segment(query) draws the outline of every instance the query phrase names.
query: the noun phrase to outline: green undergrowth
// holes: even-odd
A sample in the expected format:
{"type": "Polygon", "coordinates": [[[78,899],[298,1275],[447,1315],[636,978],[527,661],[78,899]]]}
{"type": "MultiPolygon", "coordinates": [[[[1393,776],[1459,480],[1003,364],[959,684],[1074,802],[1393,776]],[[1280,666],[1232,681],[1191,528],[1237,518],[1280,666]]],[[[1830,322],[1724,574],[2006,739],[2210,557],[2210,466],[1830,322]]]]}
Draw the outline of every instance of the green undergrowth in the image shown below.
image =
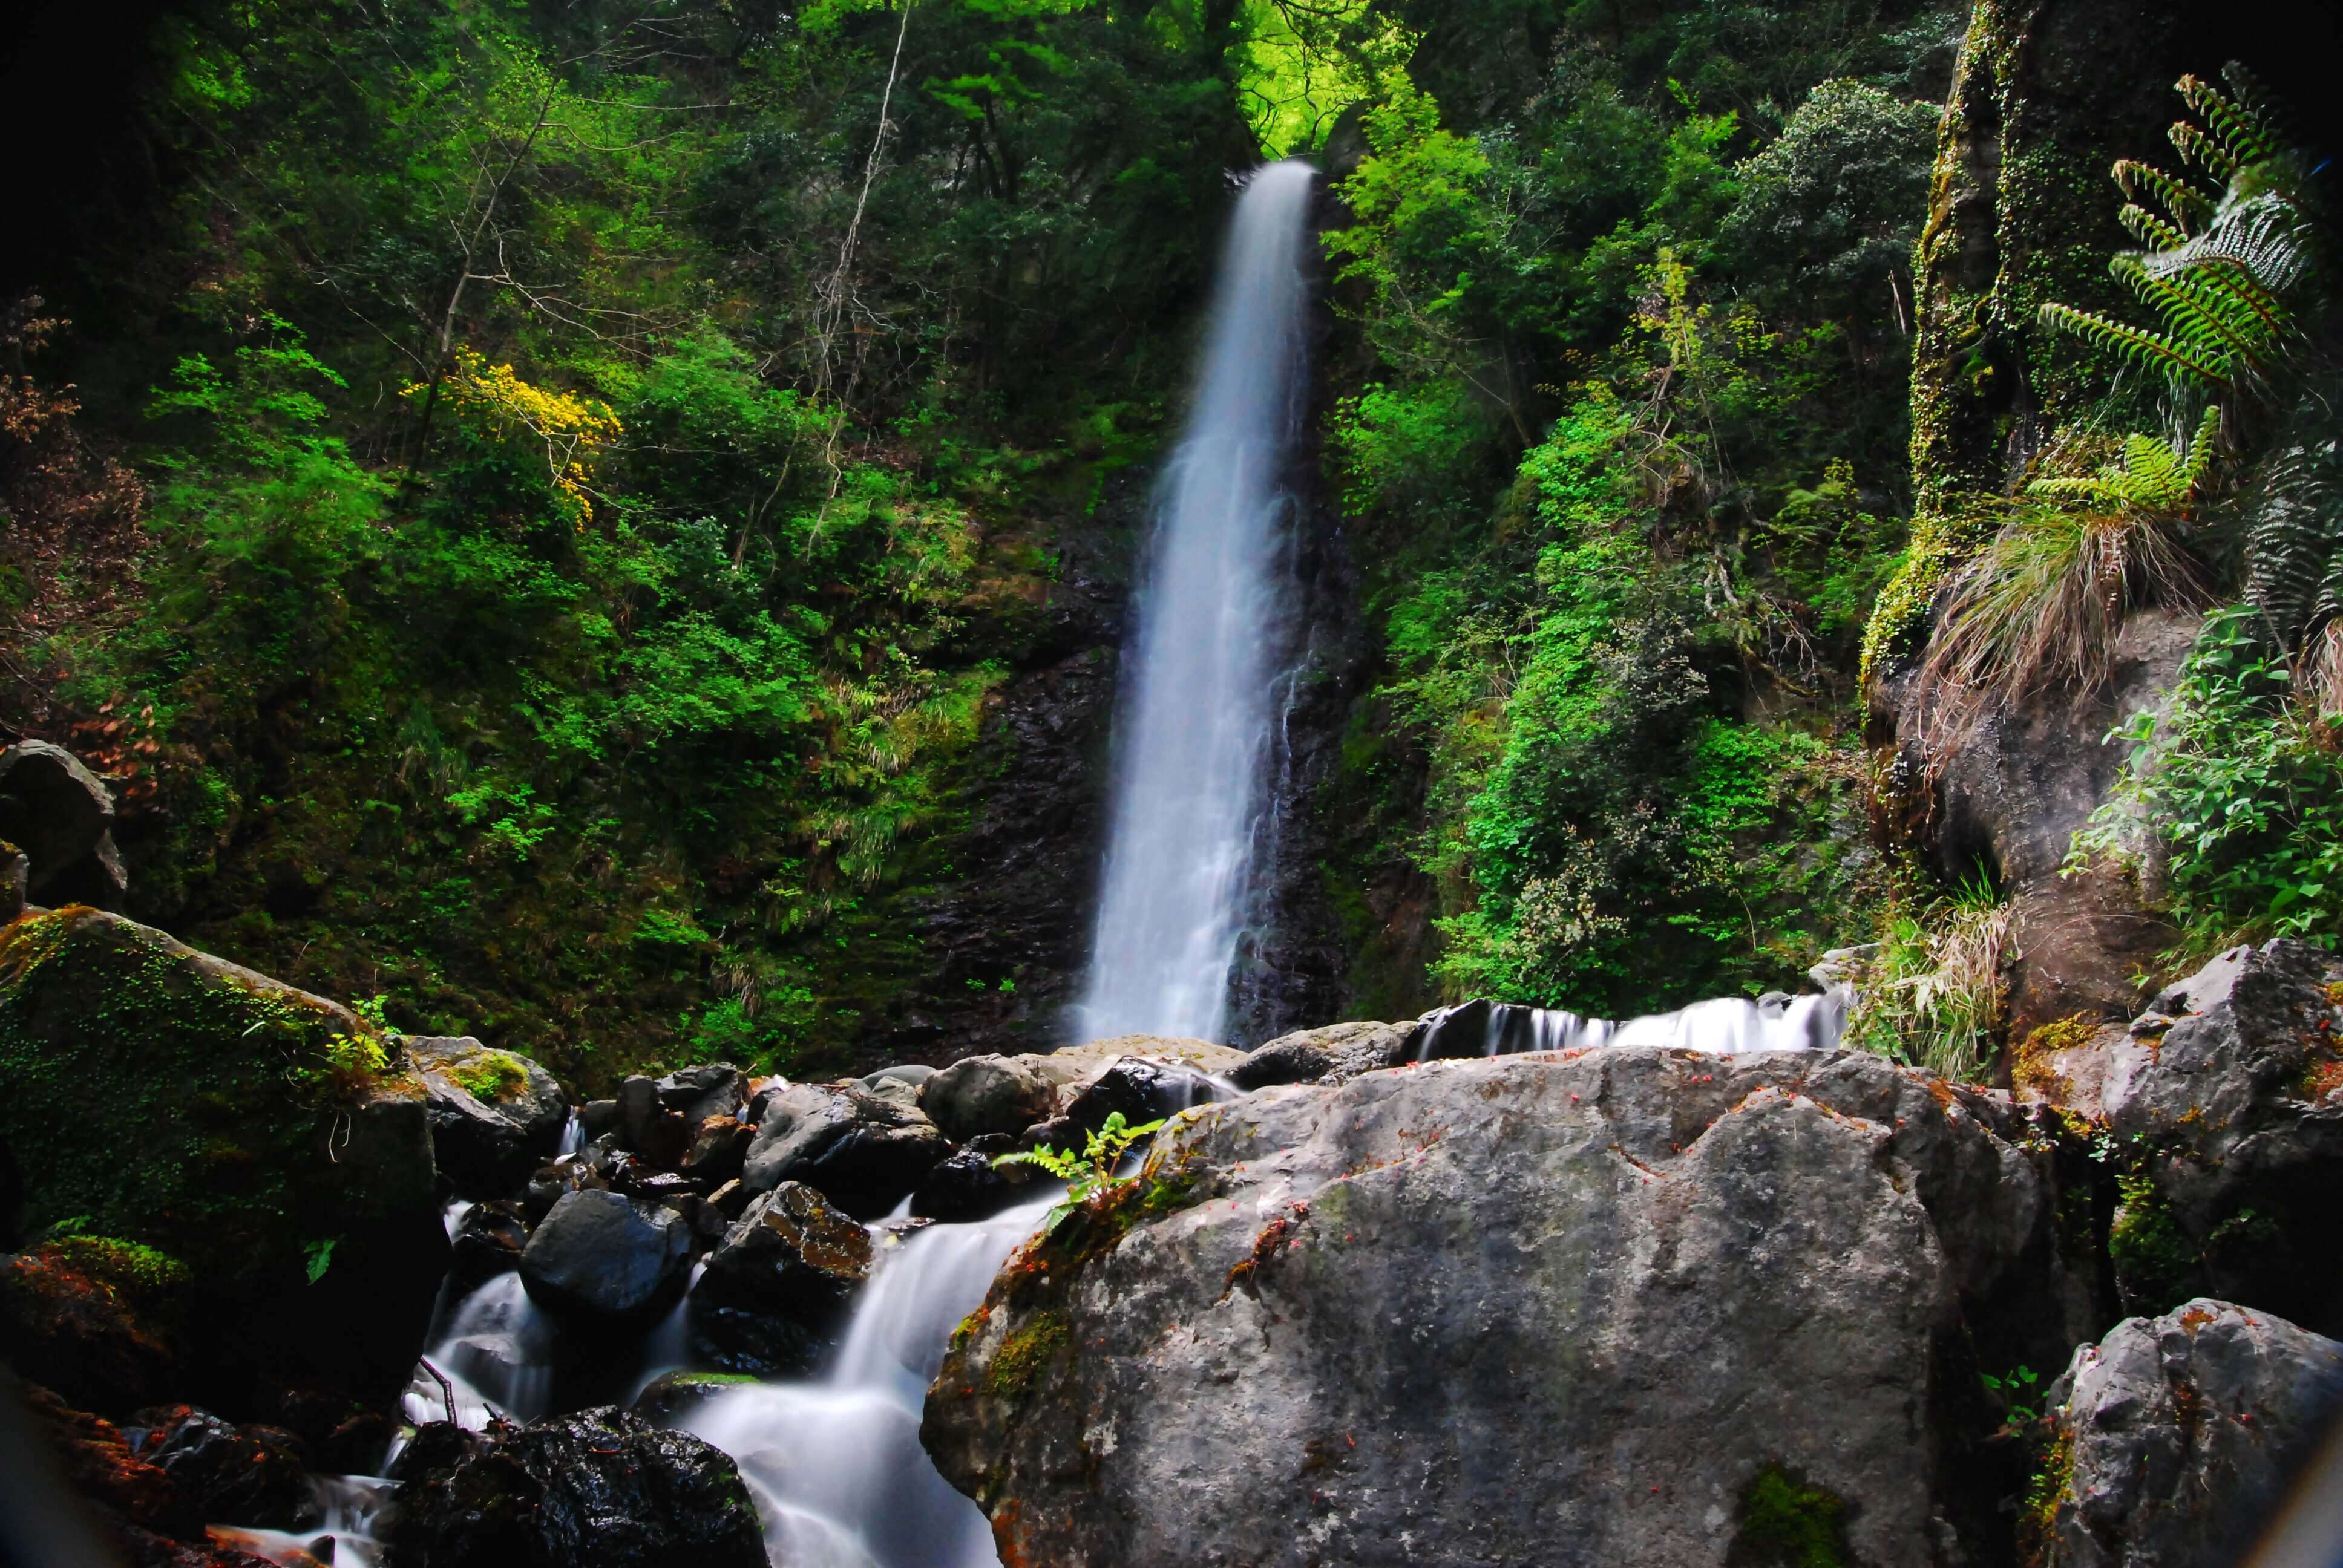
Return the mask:
{"type": "MultiPolygon", "coordinates": [[[[1430,989],[1622,1016],[1717,994],[1787,988],[1827,948],[1865,939],[1888,882],[1871,841],[1855,684],[1863,628],[1904,549],[1906,324],[1892,310],[1928,178],[1935,106],[1825,68],[1831,54],[1790,28],[1780,64],[1795,84],[1759,115],[1703,97],[1695,81],[1638,82],[1624,36],[1566,35],[1533,110],[1491,125],[1446,97],[1399,96],[1363,123],[1370,156],[1342,186],[1355,223],[1327,236],[1337,309],[1356,325],[1362,351],[1334,376],[1328,482],[1363,545],[1379,677],[1355,710],[1335,791],[1344,849],[1327,869],[1330,900],[1356,949],[1353,1002],[1387,1015],[1421,997],[1391,966],[1424,962],[1430,989]]],[[[1672,14],[1628,33],[1648,44],[1694,24],[1672,14]]],[[[1870,35],[1848,46],[1883,63],[1898,45],[1870,35]]]]}

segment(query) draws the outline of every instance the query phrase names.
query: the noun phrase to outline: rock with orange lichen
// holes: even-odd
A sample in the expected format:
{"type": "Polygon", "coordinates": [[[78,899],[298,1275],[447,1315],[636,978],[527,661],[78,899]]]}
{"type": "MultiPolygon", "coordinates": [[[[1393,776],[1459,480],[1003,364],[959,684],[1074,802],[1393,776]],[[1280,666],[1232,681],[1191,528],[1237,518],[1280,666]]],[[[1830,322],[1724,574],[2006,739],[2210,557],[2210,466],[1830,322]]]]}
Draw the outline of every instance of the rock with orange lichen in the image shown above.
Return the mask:
{"type": "Polygon", "coordinates": [[[2137,1568],[2242,1563],[2279,1512],[2343,1406],[2343,1345],[2266,1312],[2200,1297],[2159,1318],[2127,1318],[2096,1344],[2082,1346],[2047,1397],[2054,1429],[2050,1455],[2026,1521],[2042,1568],[2137,1568]]]}
{"type": "Polygon", "coordinates": [[[1849,1562],[1909,1568],[2006,1554],[2006,1497],[2024,1482],[1977,1373],[2056,1362],[2098,1324],[2090,1261],[2058,1225],[2054,1156],[2043,1131],[2004,1096],[1956,1087],[1859,1052],[1772,1050],[1728,1056],[1617,1048],[1435,1062],[1364,1073],[1333,1088],[1290,1085],[1188,1111],[1167,1127],[1137,1178],[1090,1199],[1015,1255],[958,1334],[929,1393],[921,1437],[945,1475],[987,1510],[1005,1562],[1080,1568],[1167,1563],[1627,1563],[1695,1565],[1772,1560],[1742,1534],[1760,1497],[1830,1500],[1849,1562]]]}
{"type": "Polygon", "coordinates": [[[13,1361],[40,1376],[75,1407],[121,1413],[164,1396],[182,1362],[179,1343],[189,1278],[186,1266],[151,1249],[105,1238],[69,1237],[0,1260],[0,1324],[13,1361]]]}

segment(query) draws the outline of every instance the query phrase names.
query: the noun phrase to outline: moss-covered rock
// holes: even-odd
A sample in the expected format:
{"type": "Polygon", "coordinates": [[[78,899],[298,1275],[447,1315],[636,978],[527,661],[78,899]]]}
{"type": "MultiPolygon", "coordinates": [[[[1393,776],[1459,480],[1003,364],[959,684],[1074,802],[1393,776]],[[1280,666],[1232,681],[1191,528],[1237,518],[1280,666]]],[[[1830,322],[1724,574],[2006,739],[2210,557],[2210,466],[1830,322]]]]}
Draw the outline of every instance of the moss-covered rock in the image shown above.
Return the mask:
{"type": "Polygon", "coordinates": [[[0,1126],[22,1180],[22,1227],[27,1233],[95,1231],[156,1249],[189,1269],[189,1392],[223,1412],[271,1413],[290,1389],[322,1386],[363,1400],[388,1394],[410,1368],[446,1258],[422,1084],[390,1046],[343,1007],[184,946],[164,933],[92,909],[73,907],[25,915],[0,931],[0,1126]]]}

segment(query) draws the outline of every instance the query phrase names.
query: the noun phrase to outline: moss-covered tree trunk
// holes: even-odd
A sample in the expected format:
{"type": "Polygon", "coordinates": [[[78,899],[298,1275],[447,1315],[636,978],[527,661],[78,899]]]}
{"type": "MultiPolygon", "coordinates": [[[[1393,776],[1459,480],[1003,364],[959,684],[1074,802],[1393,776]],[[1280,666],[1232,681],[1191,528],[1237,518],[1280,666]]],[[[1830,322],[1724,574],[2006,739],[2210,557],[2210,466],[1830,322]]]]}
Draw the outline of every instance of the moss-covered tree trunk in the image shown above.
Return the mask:
{"type": "Polygon", "coordinates": [[[1865,645],[1865,675],[1875,684],[1916,651],[1932,598],[1946,574],[1986,530],[1990,498],[2008,495],[2056,424],[2110,390],[2105,364],[2038,322],[2039,307],[2053,300],[2105,309],[2122,306],[2107,260],[2131,242],[2117,220],[2119,199],[2108,175],[2117,156],[2153,155],[2174,112],[2171,58],[2180,11],[2167,0],[2147,5],[2095,0],[1977,0],[1958,59],[1940,131],[1927,220],[1915,254],[1916,326],[1911,394],[1915,527],[1907,567],[1884,596],[1865,645]]]}

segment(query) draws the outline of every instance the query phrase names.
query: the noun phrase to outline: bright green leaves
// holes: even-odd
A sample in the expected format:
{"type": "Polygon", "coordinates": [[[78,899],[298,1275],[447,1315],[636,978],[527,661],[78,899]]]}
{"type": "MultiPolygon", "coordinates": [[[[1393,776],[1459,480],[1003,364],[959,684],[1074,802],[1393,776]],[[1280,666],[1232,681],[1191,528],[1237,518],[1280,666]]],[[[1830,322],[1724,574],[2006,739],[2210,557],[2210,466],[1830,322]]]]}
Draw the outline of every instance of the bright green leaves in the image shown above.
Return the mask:
{"type": "Polygon", "coordinates": [[[2066,869],[2077,874],[2097,856],[2130,867],[2149,859],[2149,834],[2162,840],[2172,912],[2194,954],[2273,934],[2332,939],[2343,930],[2343,754],[2335,717],[2297,701],[2293,670],[2270,648],[2257,611],[2241,606],[2211,614],[2180,673],[2167,713],[2140,712],[2117,733],[2132,745],[2123,779],[2077,839],[2066,869]]]}

